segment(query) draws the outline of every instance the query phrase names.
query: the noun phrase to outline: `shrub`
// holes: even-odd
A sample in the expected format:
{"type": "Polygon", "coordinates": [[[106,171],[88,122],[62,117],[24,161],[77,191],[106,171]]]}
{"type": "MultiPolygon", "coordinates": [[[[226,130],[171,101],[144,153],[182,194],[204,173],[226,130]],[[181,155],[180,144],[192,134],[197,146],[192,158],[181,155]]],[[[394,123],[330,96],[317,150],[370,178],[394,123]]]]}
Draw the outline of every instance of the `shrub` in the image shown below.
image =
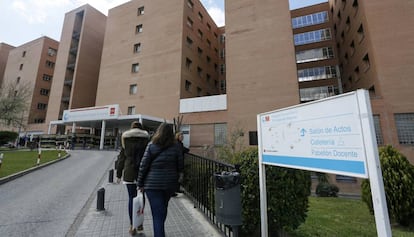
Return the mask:
{"type": "MultiPolygon", "coordinates": [[[[391,146],[386,146],[379,149],[379,154],[384,185],[384,189],[386,194],[387,205],[390,218],[404,226],[414,225],[414,166],[410,164],[406,157],[400,153],[394,148],[391,146]]],[[[372,214],[373,212],[373,207],[369,180],[364,180],[361,185],[362,193],[362,200],[367,204],[372,214]]]]}
{"type": "Polygon", "coordinates": [[[0,131],[0,146],[9,143],[7,142],[11,142],[13,141],[18,137],[18,133],[10,131],[0,131]]]}
{"type": "MultiPolygon", "coordinates": [[[[273,166],[266,166],[266,180],[268,215],[269,236],[278,236],[278,232],[289,231],[295,229],[305,221],[308,204],[308,196],[310,195],[311,181],[309,172],[273,166]]],[[[238,156],[242,180],[241,182],[242,208],[243,225],[240,233],[244,236],[252,236],[260,227],[260,198],[258,164],[258,153],[257,148],[252,148],[244,151],[238,156]]]]}
{"type": "Polygon", "coordinates": [[[316,195],[320,197],[337,197],[338,191],[339,193],[339,188],[335,185],[331,184],[327,182],[322,182],[318,184],[316,188],[316,195]]]}

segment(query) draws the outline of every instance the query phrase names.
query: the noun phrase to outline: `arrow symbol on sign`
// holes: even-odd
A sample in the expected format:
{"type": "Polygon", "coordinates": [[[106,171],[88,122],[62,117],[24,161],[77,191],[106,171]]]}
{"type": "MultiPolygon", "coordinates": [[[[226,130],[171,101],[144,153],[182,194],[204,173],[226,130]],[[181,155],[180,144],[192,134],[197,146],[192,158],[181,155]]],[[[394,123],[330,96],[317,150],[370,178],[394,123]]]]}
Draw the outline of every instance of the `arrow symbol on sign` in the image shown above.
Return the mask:
{"type": "Polygon", "coordinates": [[[303,136],[301,137],[305,136],[306,130],[302,128],[300,131],[300,136],[303,136]]]}

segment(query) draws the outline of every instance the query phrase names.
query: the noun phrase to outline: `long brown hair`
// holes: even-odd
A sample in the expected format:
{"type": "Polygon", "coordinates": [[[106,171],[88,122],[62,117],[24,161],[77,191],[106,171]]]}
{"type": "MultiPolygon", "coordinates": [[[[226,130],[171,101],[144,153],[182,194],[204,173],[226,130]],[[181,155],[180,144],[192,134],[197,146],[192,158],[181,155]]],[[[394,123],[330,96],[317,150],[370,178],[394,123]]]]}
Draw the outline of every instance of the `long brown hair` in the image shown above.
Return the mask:
{"type": "Polygon", "coordinates": [[[153,137],[152,138],[152,143],[155,144],[159,145],[162,149],[163,148],[170,146],[175,143],[175,137],[173,131],[173,126],[164,122],[165,123],[160,124],[160,125],[157,129],[153,137]]]}

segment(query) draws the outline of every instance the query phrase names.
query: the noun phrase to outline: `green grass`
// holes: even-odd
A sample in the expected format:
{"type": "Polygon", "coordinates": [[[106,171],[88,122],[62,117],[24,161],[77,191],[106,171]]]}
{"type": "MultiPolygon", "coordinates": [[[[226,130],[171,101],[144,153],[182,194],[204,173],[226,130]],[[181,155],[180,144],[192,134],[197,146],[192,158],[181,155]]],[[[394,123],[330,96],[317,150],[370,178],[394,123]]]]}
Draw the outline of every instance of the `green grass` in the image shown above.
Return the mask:
{"type": "MultiPolygon", "coordinates": [[[[307,218],[305,223],[300,226],[291,236],[294,237],[352,237],[356,236],[361,237],[373,237],[377,236],[374,216],[370,214],[366,204],[360,200],[347,199],[341,198],[326,198],[310,197],[309,200],[310,204],[307,218]]],[[[414,237],[414,232],[403,228],[397,225],[392,225],[392,237],[414,237]]]]}
{"type": "MultiPolygon", "coordinates": [[[[38,150],[28,151],[21,151],[15,150],[13,151],[1,151],[4,155],[4,156],[0,170],[0,178],[31,168],[37,166],[38,150]]],[[[40,158],[40,164],[42,164],[58,159],[58,150],[42,150],[40,158]]],[[[61,157],[66,155],[66,151],[61,151],[61,157]]]]}

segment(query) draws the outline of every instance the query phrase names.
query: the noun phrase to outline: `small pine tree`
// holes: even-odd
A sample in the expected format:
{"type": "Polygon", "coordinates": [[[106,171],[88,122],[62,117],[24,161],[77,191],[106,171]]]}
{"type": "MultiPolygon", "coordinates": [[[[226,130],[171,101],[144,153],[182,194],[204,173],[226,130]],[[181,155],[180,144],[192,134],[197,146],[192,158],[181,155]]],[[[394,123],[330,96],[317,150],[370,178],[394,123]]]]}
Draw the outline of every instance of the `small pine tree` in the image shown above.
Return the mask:
{"type": "MultiPolygon", "coordinates": [[[[397,151],[396,149],[389,145],[379,149],[379,154],[384,185],[389,215],[395,221],[401,225],[406,226],[414,225],[414,166],[410,164],[406,157],[397,151]]],[[[362,200],[367,204],[372,214],[373,212],[373,208],[371,192],[369,180],[364,180],[361,185],[362,195],[362,200]]]]}

